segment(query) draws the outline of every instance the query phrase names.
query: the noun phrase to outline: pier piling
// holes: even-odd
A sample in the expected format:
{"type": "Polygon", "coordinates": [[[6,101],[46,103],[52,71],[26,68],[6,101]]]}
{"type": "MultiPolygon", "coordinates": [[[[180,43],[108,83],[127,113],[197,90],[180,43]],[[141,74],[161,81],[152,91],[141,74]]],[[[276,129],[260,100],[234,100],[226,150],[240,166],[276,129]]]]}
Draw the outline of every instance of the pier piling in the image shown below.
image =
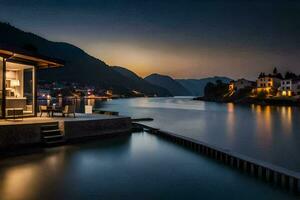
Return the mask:
{"type": "Polygon", "coordinates": [[[273,184],[273,183],[279,187],[296,193],[300,193],[299,179],[300,181],[300,174],[296,172],[267,163],[257,160],[226,150],[189,138],[183,136],[168,132],[163,131],[156,129],[153,131],[150,127],[140,124],[140,126],[149,130],[148,132],[164,137],[175,143],[181,144],[182,146],[187,147],[197,152],[207,156],[223,163],[224,164],[232,167],[247,173],[248,174],[270,183],[273,184]]]}

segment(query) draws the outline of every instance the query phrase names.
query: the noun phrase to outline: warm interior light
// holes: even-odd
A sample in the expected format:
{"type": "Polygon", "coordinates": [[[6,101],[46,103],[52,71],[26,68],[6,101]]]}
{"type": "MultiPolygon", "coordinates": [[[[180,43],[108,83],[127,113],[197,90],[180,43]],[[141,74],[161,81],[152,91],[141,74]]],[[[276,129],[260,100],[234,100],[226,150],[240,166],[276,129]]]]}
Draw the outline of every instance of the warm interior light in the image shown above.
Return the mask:
{"type": "Polygon", "coordinates": [[[282,91],[282,96],[286,96],[286,91],[282,91]]]}
{"type": "Polygon", "coordinates": [[[10,80],[10,83],[11,87],[15,87],[20,86],[20,81],[18,80],[10,80]]]}

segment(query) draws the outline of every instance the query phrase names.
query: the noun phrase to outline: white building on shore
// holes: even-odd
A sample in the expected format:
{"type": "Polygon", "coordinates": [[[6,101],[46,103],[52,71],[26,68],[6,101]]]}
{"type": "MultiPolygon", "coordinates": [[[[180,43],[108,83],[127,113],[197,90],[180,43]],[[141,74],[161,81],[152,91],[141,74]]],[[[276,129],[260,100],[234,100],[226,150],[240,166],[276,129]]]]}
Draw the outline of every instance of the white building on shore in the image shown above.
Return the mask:
{"type": "Polygon", "coordinates": [[[243,79],[239,79],[235,81],[231,81],[229,86],[230,88],[228,89],[236,91],[247,88],[255,87],[255,82],[241,78],[243,79]]]}
{"type": "Polygon", "coordinates": [[[293,96],[300,95],[300,79],[286,79],[281,81],[281,84],[279,88],[279,92],[280,96],[293,96]]]}

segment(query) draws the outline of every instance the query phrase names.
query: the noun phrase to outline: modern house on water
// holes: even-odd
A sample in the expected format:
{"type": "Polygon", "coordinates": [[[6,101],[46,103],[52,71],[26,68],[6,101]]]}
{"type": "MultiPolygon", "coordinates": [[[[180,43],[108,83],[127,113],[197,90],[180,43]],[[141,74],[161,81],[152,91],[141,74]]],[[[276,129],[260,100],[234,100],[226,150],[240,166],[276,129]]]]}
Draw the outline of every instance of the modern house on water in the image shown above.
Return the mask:
{"type": "MultiPolygon", "coordinates": [[[[87,137],[92,137],[104,135],[113,135],[130,132],[131,128],[131,119],[128,117],[103,115],[91,113],[89,114],[77,113],[75,118],[75,109],[73,113],[74,117],[70,117],[64,115],[65,110],[61,110],[61,115],[57,116],[51,115],[44,116],[36,114],[42,110],[38,109],[37,96],[37,70],[41,69],[61,67],[65,64],[63,61],[47,57],[17,49],[7,48],[0,47],[0,149],[12,148],[27,145],[44,144],[51,145],[69,141],[75,139],[87,137]],[[25,118],[22,120],[14,120],[17,118],[25,118]]],[[[46,107],[48,113],[48,108],[54,110],[54,105],[46,107]]],[[[73,105],[64,105],[65,108],[75,107],[73,105]]]]}
{"type": "Polygon", "coordinates": [[[37,69],[43,69],[53,67],[59,67],[63,66],[63,62],[56,59],[50,58],[43,56],[26,52],[23,50],[14,49],[10,48],[4,48],[0,47],[0,118],[9,118],[17,116],[20,117],[31,117],[36,116],[38,111],[37,106],[37,69]]]}

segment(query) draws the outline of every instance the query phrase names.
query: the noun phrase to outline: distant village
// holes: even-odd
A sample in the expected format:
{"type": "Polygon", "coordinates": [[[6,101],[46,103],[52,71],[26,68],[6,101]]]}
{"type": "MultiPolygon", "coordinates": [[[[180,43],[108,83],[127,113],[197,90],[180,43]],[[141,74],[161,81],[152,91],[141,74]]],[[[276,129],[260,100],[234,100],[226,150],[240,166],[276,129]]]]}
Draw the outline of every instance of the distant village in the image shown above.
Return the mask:
{"type": "Polygon", "coordinates": [[[92,86],[75,83],[60,82],[56,82],[40,81],[38,85],[38,98],[41,99],[45,99],[50,100],[57,97],[72,98],[91,98],[108,99],[119,98],[120,96],[116,94],[113,94],[113,90],[109,89],[108,90],[99,88],[92,86]]]}
{"type": "MultiPolygon", "coordinates": [[[[283,76],[275,67],[271,73],[267,73],[261,72],[258,76],[257,80],[255,81],[248,80],[243,78],[225,83],[221,81],[216,81],[216,83],[209,82],[204,89],[204,96],[195,98],[195,100],[213,101],[220,102],[251,103],[281,104],[285,104],[289,105],[294,104],[300,105],[300,76],[292,72],[286,72],[283,76]]],[[[52,82],[44,81],[40,81],[38,87],[38,99],[49,99],[58,97],[83,98],[108,99],[131,97],[145,97],[146,95],[138,91],[132,91],[126,96],[117,94],[111,89],[104,89],[93,86],[84,85],[76,83],[52,82]]]]}
{"type": "Polygon", "coordinates": [[[128,93],[128,94],[121,95],[119,94],[111,88],[109,89],[104,89],[100,87],[96,87],[92,85],[81,84],[79,83],[59,82],[43,81],[39,81],[38,88],[38,99],[43,100],[49,100],[54,99],[58,97],[69,98],[79,98],[102,99],[104,100],[109,99],[113,99],[131,97],[142,97],[146,96],[142,93],[138,91],[133,90],[129,92],[128,93]]]}
{"type": "Polygon", "coordinates": [[[268,74],[260,73],[256,81],[256,82],[244,79],[239,79],[235,81],[231,81],[229,85],[229,91],[231,95],[240,90],[251,88],[252,96],[261,97],[300,97],[300,76],[297,75],[291,72],[287,72],[284,76],[276,70],[278,69],[274,67],[273,73],[268,74]]]}
{"type": "Polygon", "coordinates": [[[223,81],[218,81],[215,83],[208,83],[204,90],[204,96],[195,98],[195,100],[199,100],[221,102],[228,102],[241,103],[256,104],[279,105],[300,105],[300,76],[292,72],[287,72],[283,75],[274,67],[273,72],[269,73],[260,72],[256,81],[251,81],[243,78],[241,79],[230,81],[230,84],[221,82],[223,81]]]}

